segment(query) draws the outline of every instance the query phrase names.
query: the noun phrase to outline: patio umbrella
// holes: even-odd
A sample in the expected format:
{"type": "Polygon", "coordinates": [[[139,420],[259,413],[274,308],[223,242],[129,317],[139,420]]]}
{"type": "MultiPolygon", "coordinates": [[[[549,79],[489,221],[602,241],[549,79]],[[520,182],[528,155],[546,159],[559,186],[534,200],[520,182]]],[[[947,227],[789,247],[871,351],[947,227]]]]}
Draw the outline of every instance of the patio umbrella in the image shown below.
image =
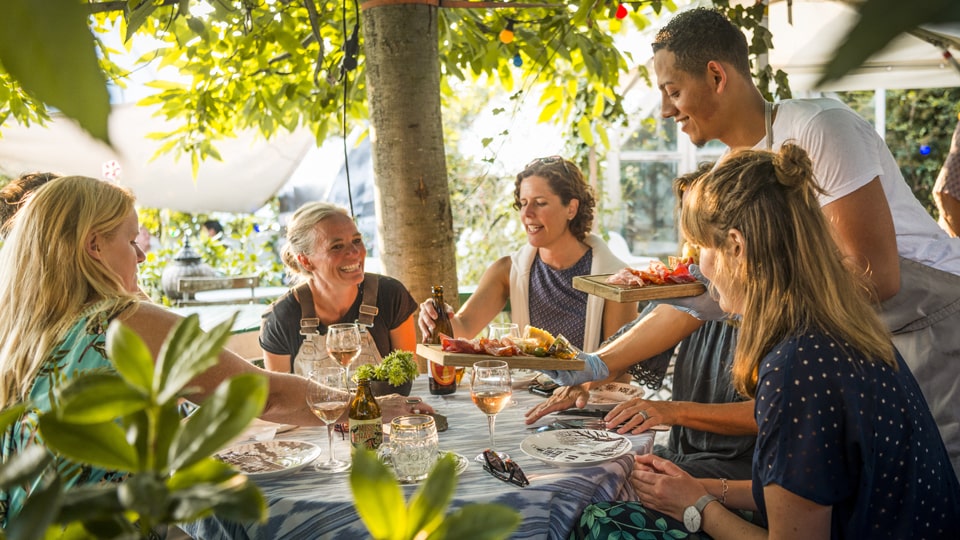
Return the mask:
{"type": "Polygon", "coordinates": [[[214,142],[223,160],[209,159],[201,163],[197,177],[193,177],[188,155],[177,159],[170,153],[152,159],[160,142],[146,137],[148,133],[171,130],[174,124],[153,116],[153,109],[130,104],[114,105],[109,121],[114,150],[92,139],[72,121],[56,114],[46,126],[5,125],[0,133],[0,171],[10,177],[32,171],[47,171],[109,179],[129,187],[136,194],[140,206],[192,212],[253,212],[262,206],[289,178],[315,140],[307,130],[277,134],[268,142],[252,130],[238,133],[238,137],[214,142]]]}
{"type": "MultiPolygon", "coordinates": [[[[848,1],[838,0],[771,0],[769,5],[768,28],[772,31],[774,48],[769,53],[769,63],[774,70],[781,69],[789,74],[790,86],[795,91],[815,90],[814,85],[839,44],[858,18],[856,4],[848,1]]],[[[841,79],[830,83],[818,90],[837,91],[874,89],[933,88],[960,86],[960,71],[955,62],[944,56],[944,50],[952,50],[953,55],[960,54],[960,23],[944,23],[924,26],[899,36],[870,58],[860,67],[841,79]]]]}

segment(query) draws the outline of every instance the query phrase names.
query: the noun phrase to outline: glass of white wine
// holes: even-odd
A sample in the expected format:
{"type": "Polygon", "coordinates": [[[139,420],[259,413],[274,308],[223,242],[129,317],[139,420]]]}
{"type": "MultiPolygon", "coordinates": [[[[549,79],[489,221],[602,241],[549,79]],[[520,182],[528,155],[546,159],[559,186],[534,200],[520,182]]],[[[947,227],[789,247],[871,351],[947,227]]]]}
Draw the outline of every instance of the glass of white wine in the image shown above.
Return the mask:
{"type": "MultiPolygon", "coordinates": [[[[496,415],[509,403],[512,393],[510,370],[507,362],[496,360],[482,360],[474,363],[472,367],[471,388],[471,395],[472,399],[479,409],[487,415],[490,443],[490,449],[497,453],[502,459],[508,459],[509,455],[495,451],[495,440],[494,436],[496,415]]],[[[484,461],[482,453],[476,457],[476,461],[484,461]]]]}
{"type": "Polygon", "coordinates": [[[341,472],[350,469],[350,463],[336,459],[334,451],[334,425],[347,409],[351,397],[348,391],[345,368],[339,367],[317,367],[309,372],[310,381],[306,396],[306,401],[312,412],[326,425],[328,432],[328,459],[314,466],[317,471],[329,473],[341,472]]]}
{"type": "Polygon", "coordinates": [[[329,325],[326,336],[326,348],[329,355],[335,359],[342,367],[347,368],[359,355],[361,347],[361,335],[358,323],[340,323],[329,325]]]}

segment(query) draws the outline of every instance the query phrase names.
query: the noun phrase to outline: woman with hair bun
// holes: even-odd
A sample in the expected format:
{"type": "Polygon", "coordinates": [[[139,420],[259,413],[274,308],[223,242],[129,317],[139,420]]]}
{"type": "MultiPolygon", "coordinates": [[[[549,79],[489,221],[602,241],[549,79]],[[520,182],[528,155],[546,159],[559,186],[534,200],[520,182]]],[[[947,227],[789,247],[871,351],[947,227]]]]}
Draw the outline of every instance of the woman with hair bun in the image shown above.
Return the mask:
{"type": "Polygon", "coordinates": [[[753,461],[752,482],[693,478],[667,460],[651,455],[638,456],[630,481],[639,503],[604,503],[585,509],[581,537],[606,538],[609,533],[666,517],[664,537],[675,538],[680,532],[703,533],[713,538],[949,538],[960,524],[960,487],[933,418],[918,385],[869,300],[863,275],[853,272],[837,246],[817,199],[820,190],[813,178],[810,159],[801,147],[785,144],[779,153],[749,150],[731,153],[715,170],[692,182],[684,198],[680,224],[685,238],[700,247],[701,271],[711,280],[711,291],[724,311],[742,316],[732,373],[736,390],[754,399],[754,415],[759,429],[753,461]],[[757,511],[766,530],[733,510],[757,511]]]}
{"type": "Polygon", "coordinates": [[[366,250],[361,233],[345,209],[326,202],[312,202],[304,205],[295,212],[287,228],[286,243],[281,254],[283,262],[298,285],[276,301],[264,316],[260,340],[266,368],[273,371],[294,372],[294,362],[305,337],[300,332],[305,307],[312,310],[319,321],[317,332],[324,336],[330,324],[356,322],[360,319],[362,303],[377,307],[377,311],[368,330],[381,357],[397,349],[413,351],[416,345],[414,314],[417,304],[402,282],[390,277],[364,272],[366,250]]]}

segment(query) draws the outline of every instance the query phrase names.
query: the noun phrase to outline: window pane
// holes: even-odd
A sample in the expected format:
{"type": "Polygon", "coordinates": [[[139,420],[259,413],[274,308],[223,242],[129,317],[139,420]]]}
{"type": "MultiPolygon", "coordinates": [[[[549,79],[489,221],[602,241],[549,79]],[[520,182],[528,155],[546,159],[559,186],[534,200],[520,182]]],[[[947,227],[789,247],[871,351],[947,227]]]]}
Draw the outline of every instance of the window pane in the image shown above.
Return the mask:
{"type": "Polygon", "coordinates": [[[675,212],[676,201],[672,189],[672,181],[677,175],[678,161],[654,161],[648,162],[626,161],[621,163],[621,179],[625,209],[622,233],[634,254],[652,255],[675,254],[677,239],[675,212]]]}
{"type": "Polygon", "coordinates": [[[621,147],[621,151],[677,151],[677,136],[676,123],[672,120],[665,120],[655,114],[644,119],[639,127],[621,147]]]}

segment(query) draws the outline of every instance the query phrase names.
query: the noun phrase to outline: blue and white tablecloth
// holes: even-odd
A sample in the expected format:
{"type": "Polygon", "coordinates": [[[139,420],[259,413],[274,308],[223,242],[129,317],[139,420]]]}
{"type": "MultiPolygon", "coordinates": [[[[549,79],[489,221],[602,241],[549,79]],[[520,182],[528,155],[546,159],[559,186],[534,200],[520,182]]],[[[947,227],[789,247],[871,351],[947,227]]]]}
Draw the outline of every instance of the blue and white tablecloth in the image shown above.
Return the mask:
{"type": "MultiPolygon", "coordinates": [[[[449,512],[467,503],[494,502],[504,504],[520,512],[524,518],[512,538],[566,539],[587,503],[632,498],[627,478],[633,466],[633,453],[596,466],[581,468],[557,468],[525,455],[520,449],[520,441],[535,432],[523,423],[524,412],[542,399],[523,390],[515,390],[512,403],[496,419],[496,443],[498,451],[507,452],[523,469],[530,480],[530,486],[522,488],[497,480],[472,459],[489,445],[486,418],[472,402],[467,384],[449,396],[432,396],[428,394],[426,379],[422,376],[415,383],[413,392],[449,419],[449,429],[439,434],[441,450],[453,451],[469,458],[470,464],[460,476],[449,512]]],[[[243,540],[368,538],[368,533],[354,510],[347,472],[334,474],[322,474],[307,467],[290,475],[258,481],[269,505],[269,520],[265,523],[233,523],[211,518],[181,526],[194,538],[206,540],[224,539],[243,540]]],[[[324,452],[319,459],[325,459],[327,444],[325,429],[299,428],[276,437],[310,441],[320,446],[324,452]]],[[[654,435],[649,432],[631,438],[634,452],[646,453],[652,450],[654,435]]],[[[349,443],[336,434],[335,452],[338,458],[345,459],[350,455],[349,443]]],[[[409,498],[417,486],[404,486],[404,493],[409,498]]],[[[551,415],[536,424],[543,425],[553,420],[551,415]]]]}

